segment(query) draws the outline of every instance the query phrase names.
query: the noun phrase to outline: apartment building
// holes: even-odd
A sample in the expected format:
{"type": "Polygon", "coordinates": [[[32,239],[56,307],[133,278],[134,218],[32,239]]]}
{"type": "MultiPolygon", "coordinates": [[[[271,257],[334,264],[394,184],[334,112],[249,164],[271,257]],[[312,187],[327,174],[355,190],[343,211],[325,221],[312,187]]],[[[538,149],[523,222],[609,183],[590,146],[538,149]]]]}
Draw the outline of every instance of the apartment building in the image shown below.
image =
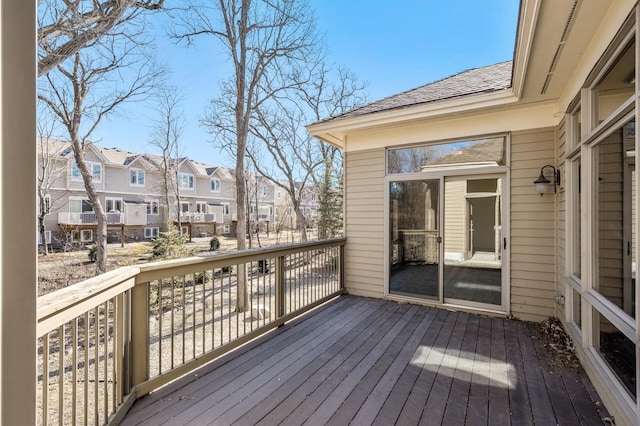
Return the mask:
{"type": "MultiPolygon", "coordinates": [[[[183,234],[191,238],[218,235],[235,235],[237,219],[235,173],[231,169],[201,163],[185,157],[169,161],[170,178],[165,179],[163,158],[159,155],[134,153],[118,148],[105,148],[88,143],[85,153],[86,160],[93,175],[93,180],[107,217],[109,243],[140,241],[154,238],[167,229],[168,222],[178,226],[183,234]],[[167,199],[165,186],[169,188],[167,199]]],[[[97,219],[85,190],[82,177],[76,165],[70,143],[51,139],[41,144],[39,175],[47,177],[45,202],[49,212],[45,217],[46,241],[51,247],[78,246],[94,243],[97,219]]],[[[263,232],[275,232],[299,227],[288,193],[270,180],[250,173],[247,180],[249,223],[263,232]]],[[[317,217],[317,195],[312,187],[302,189],[301,204],[308,225],[317,217]]],[[[43,243],[38,233],[38,244],[43,243]]]]}
{"type": "MultiPolygon", "coordinates": [[[[108,232],[108,242],[130,242],[154,238],[167,229],[167,223],[179,224],[184,234],[193,237],[231,234],[235,232],[236,211],[235,206],[235,180],[230,169],[208,165],[183,158],[173,162],[169,188],[168,207],[165,194],[165,182],[161,157],[155,155],[134,153],[117,148],[104,148],[88,143],[85,153],[86,159],[93,176],[93,181],[107,216],[108,232]]],[[[90,244],[94,241],[97,219],[86,193],[83,181],[75,162],[71,146],[68,142],[48,140],[41,150],[39,174],[48,174],[45,202],[50,206],[45,221],[47,243],[54,247],[90,244]]],[[[38,235],[38,243],[42,242],[38,235]]]]}

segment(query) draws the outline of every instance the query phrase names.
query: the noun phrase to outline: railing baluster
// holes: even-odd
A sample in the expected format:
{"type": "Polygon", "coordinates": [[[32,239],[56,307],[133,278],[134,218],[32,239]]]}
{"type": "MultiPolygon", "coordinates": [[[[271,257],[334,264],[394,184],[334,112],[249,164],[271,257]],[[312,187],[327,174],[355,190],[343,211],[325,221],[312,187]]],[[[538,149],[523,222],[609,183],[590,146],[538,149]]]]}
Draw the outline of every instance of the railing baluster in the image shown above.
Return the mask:
{"type": "Polygon", "coordinates": [[[77,365],[78,359],[77,355],[78,345],[78,318],[75,318],[72,323],[72,408],[72,413],[71,417],[74,425],[77,421],[77,365]]]}
{"type": "Polygon", "coordinates": [[[99,357],[99,339],[98,322],[99,318],[98,313],[98,306],[93,310],[94,312],[93,336],[94,340],[94,360],[93,364],[94,372],[94,414],[95,424],[99,424],[99,373],[98,369],[99,357]]]}
{"type": "Polygon", "coordinates": [[[43,409],[42,416],[42,421],[43,425],[47,425],[49,412],[48,408],[49,396],[49,332],[43,336],[43,348],[42,379],[42,405],[43,409]]]}
{"type": "Polygon", "coordinates": [[[83,334],[84,332],[83,340],[84,370],[83,374],[84,386],[84,393],[83,391],[84,402],[83,406],[84,412],[84,422],[86,425],[89,421],[89,401],[88,397],[89,383],[88,376],[89,378],[89,311],[84,314],[83,334]]]}
{"type": "Polygon", "coordinates": [[[64,361],[64,333],[65,327],[63,323],[58,329],[58,381],[57,385],[58,389],[58,422],[61,426],[63,424],[64,414],[64,374],[65,370],[64,361]]]}

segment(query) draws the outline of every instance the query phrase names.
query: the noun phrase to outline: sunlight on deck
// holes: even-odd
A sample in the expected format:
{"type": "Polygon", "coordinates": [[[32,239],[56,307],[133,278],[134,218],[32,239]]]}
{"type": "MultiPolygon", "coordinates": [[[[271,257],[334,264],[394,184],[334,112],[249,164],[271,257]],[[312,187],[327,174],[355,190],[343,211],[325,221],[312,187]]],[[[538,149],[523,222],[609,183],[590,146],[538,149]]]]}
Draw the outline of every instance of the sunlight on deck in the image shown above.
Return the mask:
{"type": "Polygon", "coordinates": [[[449,354],[437,349],[425,346],[419,346],[410,362],[414,366],[453,378],[467,377],[470,383],[475,383],[509,389],[515,389],[518,382],[514,379],[516,375],[516,370],[513,365],[497,360],[485,359],[487,360],[478,360],[478,355],[473,353],[462,352],[458,355],[449,354]]]}

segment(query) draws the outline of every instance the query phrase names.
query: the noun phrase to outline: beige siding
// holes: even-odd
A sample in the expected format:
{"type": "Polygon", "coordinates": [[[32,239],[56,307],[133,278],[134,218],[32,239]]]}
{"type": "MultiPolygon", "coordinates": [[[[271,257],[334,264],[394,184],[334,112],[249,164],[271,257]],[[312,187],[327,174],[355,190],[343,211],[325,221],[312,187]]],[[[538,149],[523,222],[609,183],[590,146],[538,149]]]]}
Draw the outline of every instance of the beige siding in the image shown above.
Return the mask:
{"type": "MultiPolygon", "coordinates": [[[[558,189],[557,199],[558,207],[558,233],[557,256],[556,256],[558,264],[557,271],[558,275],[557,280],[558,284],[564,282],[567,268],[566,263],[566,249],[567,245],[566,238],[566,197],[565,184],[567,178],[565,162],[566,152],[568,145],[566,129],[567,122],[563,120],[559,125],[557,130],[558,148],[558,168],[561,174],[561,185],[558,189]]],[[[564,295],[565,300],[569,301],[569,287],[557,285],[558,294],[564,295]]],[[[556,309],[556,317],[565,317],[565,310],[563,306],[557,304],[556,309]]]]}
{"type": "Polygon", "coordinates": [[[460,261],[464,260],[465,252],[466,214],[466,202],[465,198],[466,188],[466,181],[449,181],[445,183],[444,206],[446,217],[444,228],[445,258],[452,257],[456,261],[460,261]]]}
{"type": "Polygon", "coordinates": [[[555,259],[558,250],[557,233],[557,216],[554,195],[546,195],[541,198],[536,192],[532,183],[539,174],[543,164],[556,164],[555,149],[555,132],[553,128],[514,132],[511,138],[511,198],[510,202],[511,212],[511,246],[510,251],[511,285],[511,312],[514,317],[526,320],[540,321],[554,315],[554,300],[557,278],[557,265],[555,259]]]}
{"type": "Polygon", "coordinates": [[[345,153],[345,221],[346,235],[348,239],[346,246],[345,284],[349,293],[357,295],[373,297],[382,297],[384,286],[384,203],[385,149],[377,149],[369,151],[349,152],[345,153]]]}

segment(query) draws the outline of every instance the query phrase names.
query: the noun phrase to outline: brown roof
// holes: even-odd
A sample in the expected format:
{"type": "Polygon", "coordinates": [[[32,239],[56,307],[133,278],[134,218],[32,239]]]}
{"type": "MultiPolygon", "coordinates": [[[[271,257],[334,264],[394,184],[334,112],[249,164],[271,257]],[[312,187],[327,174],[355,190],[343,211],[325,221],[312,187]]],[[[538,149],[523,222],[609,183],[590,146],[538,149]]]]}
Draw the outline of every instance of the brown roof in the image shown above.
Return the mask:
{"type": "Polygon", "coordinates": [[[323,122],[356,117],[379,112],[405,108],[422,104],[456,98],[470,95],[493,92],[506,89],[511,87],[512,69],[512,60],[480,68],[471,69],[408,91],[395,95],[386,98],[320,121],[323,122]]]}

